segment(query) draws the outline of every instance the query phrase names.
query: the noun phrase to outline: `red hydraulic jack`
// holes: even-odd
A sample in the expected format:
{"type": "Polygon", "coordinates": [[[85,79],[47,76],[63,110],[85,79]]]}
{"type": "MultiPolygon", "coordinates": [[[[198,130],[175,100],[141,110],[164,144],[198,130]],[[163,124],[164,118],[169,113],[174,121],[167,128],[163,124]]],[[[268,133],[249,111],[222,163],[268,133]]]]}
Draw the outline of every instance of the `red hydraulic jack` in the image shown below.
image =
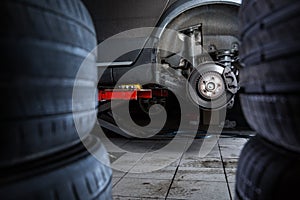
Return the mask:
{"type": "Polygon", "coordinates": [[[150,99],[154,97],[167,97],[168,95],[168,91],[164,89],[102,89],[104,90],[99,90],[98,95],[98,99],[99,101],[118,100],[131,100],[146,99],[150,99]]]}
{"type": "Polygon", "coordinates": [[[98,120],[102,127],[124,136],[125,137],[130,138],[130,136],[123,131],[115,124],[113,119],[111,119],[110,115],[104,115],[111,109],[111,105],[110,101],[113,100],[119,100],[118,105],[114,105],[117,106],[122,106],[122,100],[130,100],[147,99],[151,99],[155,97],[162,98],[164,98],[168,96],[168,90],[159,88],[149,89],[142,89],[138,85],[138,87],[129,88],[105,89],[99,89],[98,94],[98,101],[101,102],[99,107],[98,108],[98,120]],[[103,115],[107,116],[104,118],[100,117],[103,115]]]}

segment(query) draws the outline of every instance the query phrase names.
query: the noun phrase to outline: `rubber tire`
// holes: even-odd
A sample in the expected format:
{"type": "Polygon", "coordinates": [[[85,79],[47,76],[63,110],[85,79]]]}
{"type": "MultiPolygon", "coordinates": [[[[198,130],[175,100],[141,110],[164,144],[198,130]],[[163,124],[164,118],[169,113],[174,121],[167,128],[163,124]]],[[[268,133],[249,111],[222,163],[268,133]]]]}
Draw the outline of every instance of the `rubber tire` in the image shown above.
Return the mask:
{"type": "Polygon", "coordinates": [[[300,183],[300,155],[292,153],[265,141],[265,140],[258,136],[253,137],[245,145],[240,155],[236,176],[236,195],[237,199],[246,200],[246,199],[257,200],[269,200],[294,199],[298,194],[298,187],[300,183]]]}
{"type": "Polygon", "coordinates": [[[298,124],[300,120],[299,110],[295,109],[299,104],[300,98],[298,95],[261,95],[245,94],[241,94],[240,97],[243,104],[242,109],[245,115],[250,126],[255,130],[262,136],[273,143],[282,147],[286,149],[300,153],[300,127],[298,124]]]}
{"type": "Polygon", "coordinates": [[[112,170],[94,157],[93,155],[100,155],[108,160],[107,153],[104,147],[96,137],[89,136],[84,142],[93,154],[92,156],[83,144],[79,144],[65,151],[49,157],[45,157],[38,161],[27,163],[21,166],[15,166],[1,170],[0,193],[1,199],[12,200],[27,199],[31,200],[36,199],[50,200],[63,199],[73,200],[71,199],[82,200],[107,200],[112,199],[111,190],[112,170]]]}
{"type": "Polygon", "coordinates": [[[300,61],[299,52],[300,54],[300,35],[296,33],[300,32],[300,2],[295,0],[282,1],[278,0],[272,0],[256,1],[244,0],[239,11],[241,43],[240,57],[245,66],[241,71],[240,76],[240,82],[246,94],[241,95],[241,101],[242,107],[248,122],[259,134],[268,140],[284,148],[300,152],[300,127],[299,123],[300,115],[299,109],[300,105],[299,97],[300,87],[300,69],[297,65],[300,61]]]}
{"type": "Polygon", "coordinates": [[[247,92],[265,93],[300,92],[300,79],[298,75],[300,71],[296,64],[300,62],[300,58],[298,55],[300,51],[300,36],[298,33],[300,30],[300,2],[296,0],[286,0],[288,1],[272,0],[256,1],[244,0],[239,13],[240,25],[240,34],[241,42],[240,57],[241,61],[246,66],[241,72],[241,83],[247,92]]]}
{"type": "MultiPolygon", "coordinates": [[[[240,24],[240,36],[243,43],[243,47],[241,49],[241,59],[242,61],[257,51],[266,49],[274,51],[274,49],[268,49],[268,47],[280,47],[280,49],[292,50],[291,46],[297,45],[298,47],[297,41],[299,41],[299,36],[296,31],[299,31],[298,23],[299,25],[300,20],[299,16],[300,4],[297,0],[289,0],[285,1],[275,0],[266,0],[258,2],[258,1],[245,0],[242,4],[240,10],[239,14],[240,24]]],[[[284,51],[288,54],[292,52],[284,51]]],[[[268,57],[267,55],[264,56],[268,57]]]]}
{"type": "Polygon", "coordinates": [[[82,3],[78,0],[53,1],[17,0],[5,0],[1,2],[0,13],[0,48],[2,67],[0,71],[0,87],[1,91],[0,106],[1,111],[0,118],[0,126],[1,130],[0,139],[0,166],[8,165],[43,156],[68,147],[80,141],[73,119],[73,113],[81,117],[85,127],[82,133],[83,137],[93,126],[95,112],[95,93],[97,82],[97,70],[94,64],[96,58],[92,55],[80,76],[76,79],[82,83],[79,87],[82,92],[82,101],[72,101],[73,86],[77,73],[82,62],[88,54],[96,45],[96,37],[91,18],[82,3]]]}

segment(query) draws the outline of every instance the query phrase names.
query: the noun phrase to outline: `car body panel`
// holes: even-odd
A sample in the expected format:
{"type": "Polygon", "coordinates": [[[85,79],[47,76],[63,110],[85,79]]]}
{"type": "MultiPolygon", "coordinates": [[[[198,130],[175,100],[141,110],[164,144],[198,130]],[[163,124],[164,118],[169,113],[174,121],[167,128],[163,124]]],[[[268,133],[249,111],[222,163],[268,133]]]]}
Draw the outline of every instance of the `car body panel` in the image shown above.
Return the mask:
{"type": "MultiPolygon", "coordinates": [[[[90,12],[93,19],[97,35],[98,44],[109,38],[121,32],[137,28],[146,27],[152,27],[156,26],[161,16],[169,4],[169,3],[175,1],[163,0],[95,0],[82,0],[90,12]]],[[[130,40],[126,39],[126,45],[130,45],[130,43],[138,42],[141,47],[139,51],[135,51],[127,54],[115,61],[120,64],[116,65],[129,65],[136,60],[149,36],[147,34],[134,40],[130,40]]],[[[111,42],[116,43],[120,43],[121,46],[125,39],[120,38],[115,40],[111,40],[111,42]]],[[[101,58],[97,61],[103,65],[109,61],[101,58]]]]}
{"type": "MultiPolygon", "coordinates": [[[[225,4],[231,4],[240,5],[241,0],[185,0],[125,0],[121,1],[115,0],[82,0],[91,14],[95,25],[98,43],[100,43],[109,38],[124,31],[144,27],[158,27],[163,28],[158,32],[154,33],[154,37],[160,38],[163,29],[175,18],[184,12],[199,6],[210,4],[216,4],[220,3],[225,4]]],[[[111,39],[114,47],[116,43],[123,45],[129,45],[135,43],[134,46],[140,46],[140,49],[128,53],[113,61],[109,60],[105,54],[105,51],[98,59],[98,66],[107,66],[109,62],[111,67],[115,66],[118,67],[132,65],[138,58],[142,51],[143,47],[150,36],[150,33],[146,32],[144,33],[146,34],[132,39],[125,38],[111,39]]]]}

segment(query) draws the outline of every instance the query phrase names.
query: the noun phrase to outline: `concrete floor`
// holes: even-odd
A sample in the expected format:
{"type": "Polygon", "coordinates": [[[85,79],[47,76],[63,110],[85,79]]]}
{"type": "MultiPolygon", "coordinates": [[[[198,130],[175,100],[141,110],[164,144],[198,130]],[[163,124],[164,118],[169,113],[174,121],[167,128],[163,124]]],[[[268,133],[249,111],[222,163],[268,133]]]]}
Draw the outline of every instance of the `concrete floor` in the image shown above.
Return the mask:
{"type": "Polygon", "coordinates": [[[111,158],[111,164],[113,168],[113,199],[171,199],[191,199],[200,200],[204,199],[213,200],[223,200],[234,199],[235,174],[239,155],[242,148],[247,140],[246,138],[242,138],[222,136],[205,157],[199,157],[199,150],[204,139],[195,139],[191,145],[183,152],[178,151],[177,154],[172,152],[166,154],[165,159],[160,159],[152,152],[169,143],[171,139],[143,140],[132,140],[121,138],[111,138],[115,145],[127,151],[134,151],[135,153],[126,156],[123,151],[119,151],[114,148],[107,148],[111,158]],[[165,167],[154,168],[161,162],[167,163],[165,167]],[[146,170],[147,172],[140,169],[158,169],[156,170],[146,170]]]}

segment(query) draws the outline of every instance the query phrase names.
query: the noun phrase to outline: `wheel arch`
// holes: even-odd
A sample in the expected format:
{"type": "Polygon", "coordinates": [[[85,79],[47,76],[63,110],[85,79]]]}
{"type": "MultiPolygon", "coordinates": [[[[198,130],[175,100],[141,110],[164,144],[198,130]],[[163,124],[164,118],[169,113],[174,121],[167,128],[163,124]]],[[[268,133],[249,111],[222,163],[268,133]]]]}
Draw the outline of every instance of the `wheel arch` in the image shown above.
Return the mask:
{"type": "Polygon", "coordinates": [[[242,0],[193,0],[194,1],[186,0],[182,0],[184,1],[179,0],[172,4],[163,14],[157,24],[158,30],[157,28],[157,32],[155,32],[155,37],[160,38],[164,30],[167,26],[169,24],[177,17],[183,13],[195,8],[206,5],[215,4],[224,4],[235,5],[239,6],[240,5],[242,0]]]}

